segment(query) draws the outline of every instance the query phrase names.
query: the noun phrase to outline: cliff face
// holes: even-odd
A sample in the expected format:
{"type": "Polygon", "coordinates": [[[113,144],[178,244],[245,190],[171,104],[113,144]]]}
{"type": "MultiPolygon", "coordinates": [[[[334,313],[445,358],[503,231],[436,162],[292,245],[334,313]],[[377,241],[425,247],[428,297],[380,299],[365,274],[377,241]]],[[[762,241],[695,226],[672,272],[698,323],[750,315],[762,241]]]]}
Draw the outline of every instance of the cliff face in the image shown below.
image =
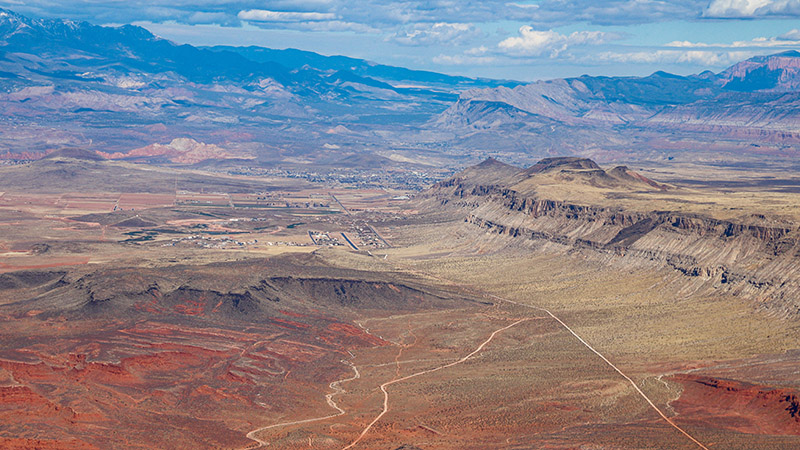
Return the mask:
{"type": "Polygon", "coordinates": [[[774,92],[796,92],[800,86],[800,52],[794,51],[789,51],[773,55],[756,57],[740,62],[720,73],[717,77],[719,83],[724,85],[726,89],[734,91],[751,91],[756,90],[774,92]]]}
{"type": "Polygon", "coordinates": [[[724,131],[729,134],[734,131],[764,134],[766,138],[773,136],[779,139],[783,139],[800,131],[798,123],[798,108],[800,104],[800,94],[793,92],[743,93],[739,92],[726,93],[713,98],[700,100],[689,105],[679,105],[666,107],[641,123],[645,126],[667,126],[702,131],[724,131]]]}
{"type": "MultiPolygon", "coordinates": [[[[476,184],[457,176],[436,186],[426,193],[425,200],[431,207],[446,208],[463,216],[463,220],[475,229],[531,244],[544,251],[577,252],[602,262],[624,268],[652,267],[669,269],[687,279],[686,289],[696,291],[712,289],[758,301],[760,306],[782,316],[800,316],[800,228],[792,222],[754,215],[738,220],[724,220],[698,214],[668,211],[626,210],[619,207],[545,198],[525,187],[531,185],[531,179],[511,185],[485,183],[476,184]]],[[[601,169],[587,169],[583,173],[603,172],[609,174],[622,169],[618,168],[605,172],[601,169]]],[[[666,187],[657,183],[654,189],[666,187]]]]}

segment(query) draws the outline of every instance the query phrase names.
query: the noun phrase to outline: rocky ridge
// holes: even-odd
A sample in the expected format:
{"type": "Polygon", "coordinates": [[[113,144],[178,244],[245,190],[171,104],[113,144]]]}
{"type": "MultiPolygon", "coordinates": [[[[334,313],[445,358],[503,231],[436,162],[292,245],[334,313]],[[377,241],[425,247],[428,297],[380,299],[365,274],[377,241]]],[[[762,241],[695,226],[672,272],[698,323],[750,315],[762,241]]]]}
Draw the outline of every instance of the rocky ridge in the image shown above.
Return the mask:
{"type": "Polygon", "coordinates": [[[421,197],[428,210],[447,208],[461,216],[466,224],[489,234],[502,236],[545,251],[581,253],[608,264],[631,268],[646,266],[668,269],[690,280],[685,289],[710,289],[758,301],[759,306],[782,316],[800,316],[800,302],[796,298],[800,291],[800,264],[800,226],[790,221],[754,215],[738,220],[720,219],[700,214],[646,209],[627,210],[612,204],[595,205],[588,202],[543,197],[537,190],[540,182],[561,179],[568,183],[619,192],[649,190],[670,190],[671,186],[650,180],[625,167],[604,170],[591,160],[580,158],[550,158],[526,169],[494,171],[498,163],[482,163],[436,185],[421,197]]]}

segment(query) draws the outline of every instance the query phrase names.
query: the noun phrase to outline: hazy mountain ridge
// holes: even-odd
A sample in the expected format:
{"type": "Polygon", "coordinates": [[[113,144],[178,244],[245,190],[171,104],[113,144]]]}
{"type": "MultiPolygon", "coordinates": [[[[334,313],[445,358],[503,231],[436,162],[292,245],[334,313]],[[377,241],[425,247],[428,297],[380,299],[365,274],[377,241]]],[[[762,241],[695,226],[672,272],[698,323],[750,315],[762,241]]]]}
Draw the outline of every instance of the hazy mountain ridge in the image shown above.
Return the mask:
{"type": "Polygon", "coordinates": [[[4,42],[3,51],[4,61],[17,62],[21,73],[34,79],[36,74],[43,78],[83,81],[102,81],[114,76],[133,74],[165,74],[189,82],[208,82],[225,77],[240,80],[250,79],[257,73],[285,82],[290,81],[287,69],[275,64],[259,64],[232,53],[215,54],[187,45],[177,45],[155,36],[144,28],[128,25],[116,28],[96,26],[83,22],[76,22],[64,20],[32,19],[4,10],[0,19],[0,37],[4,42]],[[97,73],[79,71],[95,69],[97,73]]]}
{"type": "Polygon", "coordinates": [[[766,57],[757,57],[737,64],[717,75],[706,73],[685,77],[659,72],[647,77],[586,77],[541,81],[509,89],[504,87],[467,91],[460,96],[458,103],[443,113],[438,122],[444,124],[461,124],[482,123],[480,115],[491,115],[495,112],[483,110],[475,114],[463,104],[474,102],[498,102],[498,110],[506,104],[537,117],[542,116],[571,125],[583,125],[600,124],[613,125],[658,123],[680,125],[686,122],[699,125],[754,126],[787,131],[797,131],[800,113],[796,106],[798,88],[800,84],[800,52],[786,52],[766,57]]]}
{"type": "Polygon", "coordinates": [[[509,155],[516,152],[542,156],[571,153],[606,161],[673,158],[677,154],[686,159],[711,158],[733,161],[746,159],[762,161],[766,158],[795,158],[800,152],[800,52],[785,52],[780,54],[749,59],[717,74],[706,72],[686,77],[660,72],[644,77],[583,77],[540,81],[512,88],[502,87],[470,90],[461,94],[457,102],[432,121],[431,125],[454,132],[461,147],[477,149],[489,142],[509,155]]]}
{"type": "MultiPolygon", "coordinates": [[[[221,146],[244,143],[253,147],[267,161],[285,157],[272,154],[276,146],[285,146],[285,153],[329,151],[331,146],[345,147],[341,152],[348,156],[384,138],[370,134],[384,123],[420,124],[444,110],[457,96],[440,85],[429,89],[424,86],[395,88],[391,83],[331,66],[288,68],[271,61],[254,61],[236,52],[174,44],[136,26],[104,27],[64,20],[34,19],[0,9],[0,106],[7,112],[8,124],[0,140],[0,148],[14,152],[40,153],[64,146],[94,148],[106,152],[122,152],[154,144],[166,144],[177,138],[189,138],[221,146]],[[330,135],[325,131],[344,123],[351,127],[366,126],[368,133],[357,136],[330,135]],[[112,133],[110,125],[126,126],[126,133],[112,133]],[[238,130],[220,129],[235,124],[238,130]],[[349,147],[358,142],[360,149],[349,147]]],[[[379,70],[390,71],[395,69],[382,65],[379,70]]],[[[397,68],[398,73],[417,73],[397,68]]],[[[325,61],[326,57],[315,55],[316,60],[325,61]]],[[[369,62],[359,61],[360,66],[370,66],[369,62]]],[[[474,85],[486,85],[476,80],[474,85]]]]}
{"type": "MultiPolygon", "coordinates": [[[[582,77],[523,84],[498,80],[472,79],[382,65],[343,56],[325,56],[293,49],[215,47],[205,48],[174,44],[136,26],[102,27],[82,22],[29,18],[0,9],[0,107],[7,113],[0,127],[0,153],[8,160],[12,154],[41,155],[62,147],[81,147],[114,154],[188,138],[256,157],[247,164],[255,166],[297,161],[333,161],[344,164],[372,155],[398,160],[426,160],[440,166],[460,166],[464,160],[497,156],[528,164],[544,156],[571,153],[604,161],[619,160],[663,159],[679,152],[694,159],[713,142],[715,152],[727,151],[730,159],[774,157],[791,159],[800,153],[800,123],[797,88],[800,78],[800,53],[792,52],[750,59],[717,74],[708,72],[686,77],[659,72],[647,77],[582,77]],[[342,125],[352,132],[330,133],[342,125]]],[[[158,163],[158,159],[139,159],[143,162],[158,163]]]]}
{"type": "Polygon", "coordinates": [[[319,70],[332,72],[345,71],[361,77],[367,77],[399,84],[408,84],[419,83],[425,85],[439,86],[445,89],[485,86],[515,86],[523,83],[505,80],[479,79],[449,75],[433,72],[379,64],[364,60],[340,55],[326,56],[311,52],[291,48],[285,49],[275,49],[253,46],[244,47],[222,46],[207,47],[213,51],[226,51],[240,54],[254,61],[265,62],[273,62],[295,70],[308,66],[313,67],[319,70]]]}

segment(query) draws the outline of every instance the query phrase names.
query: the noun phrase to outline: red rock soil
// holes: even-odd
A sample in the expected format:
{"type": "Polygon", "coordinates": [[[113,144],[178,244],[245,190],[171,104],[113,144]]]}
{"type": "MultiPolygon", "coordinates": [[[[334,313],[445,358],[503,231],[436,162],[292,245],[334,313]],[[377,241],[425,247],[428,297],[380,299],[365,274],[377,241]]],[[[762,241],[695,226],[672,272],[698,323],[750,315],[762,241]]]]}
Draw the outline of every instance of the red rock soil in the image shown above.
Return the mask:
{"type": "Polygon", "coordinates": [[[788,435],[800,435],[800,394],[794,389],[773,387],[699,375],[682,375],[671,376],[672,380],[680,383],[684,389],[679,399],[671,403],[681,420],[688,420],[699,425],[751,434],[788,435]]]}

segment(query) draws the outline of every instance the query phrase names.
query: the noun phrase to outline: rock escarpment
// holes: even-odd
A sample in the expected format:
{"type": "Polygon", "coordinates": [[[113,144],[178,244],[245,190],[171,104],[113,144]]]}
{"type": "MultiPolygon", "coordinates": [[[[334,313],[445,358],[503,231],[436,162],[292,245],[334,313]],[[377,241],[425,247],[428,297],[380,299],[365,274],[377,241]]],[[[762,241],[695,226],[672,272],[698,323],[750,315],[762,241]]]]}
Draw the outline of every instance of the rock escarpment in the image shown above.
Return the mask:
{"type": "Polygon", "coordinates": [[[430,208],[447,208],[461,216],[467,225],[489,234],[503,236],[545,251],[578,252],[607,264],[628,268],[650,267],[668,269],[686,278],[686,293],[707,290],[741,296],[758,302],[759,306],[781,316],[800,316],[800,227],[792,221],[752,214],[735,219],[719,219],[706,214],[649,209],[647,203],[636,208],[626,208],[613,202],[614,195],[643,191],[666,192],[675,188],[648,179],[624,167],[619,167],[606,171],[589,160],[577,158],[550,158],[528,169],[510,173],[506,165],[494,179],[486,171],[497,169],[497,163],[476,166],[436,185],[425,194],[422,201],[430,208]],[[590,197],[585,200],[550,198],[547,193],[557,192],[538,189],[537,181],[550,182],[562,179],[588,192],[602,191],[610,201],[593,203],[590,197]]]}

